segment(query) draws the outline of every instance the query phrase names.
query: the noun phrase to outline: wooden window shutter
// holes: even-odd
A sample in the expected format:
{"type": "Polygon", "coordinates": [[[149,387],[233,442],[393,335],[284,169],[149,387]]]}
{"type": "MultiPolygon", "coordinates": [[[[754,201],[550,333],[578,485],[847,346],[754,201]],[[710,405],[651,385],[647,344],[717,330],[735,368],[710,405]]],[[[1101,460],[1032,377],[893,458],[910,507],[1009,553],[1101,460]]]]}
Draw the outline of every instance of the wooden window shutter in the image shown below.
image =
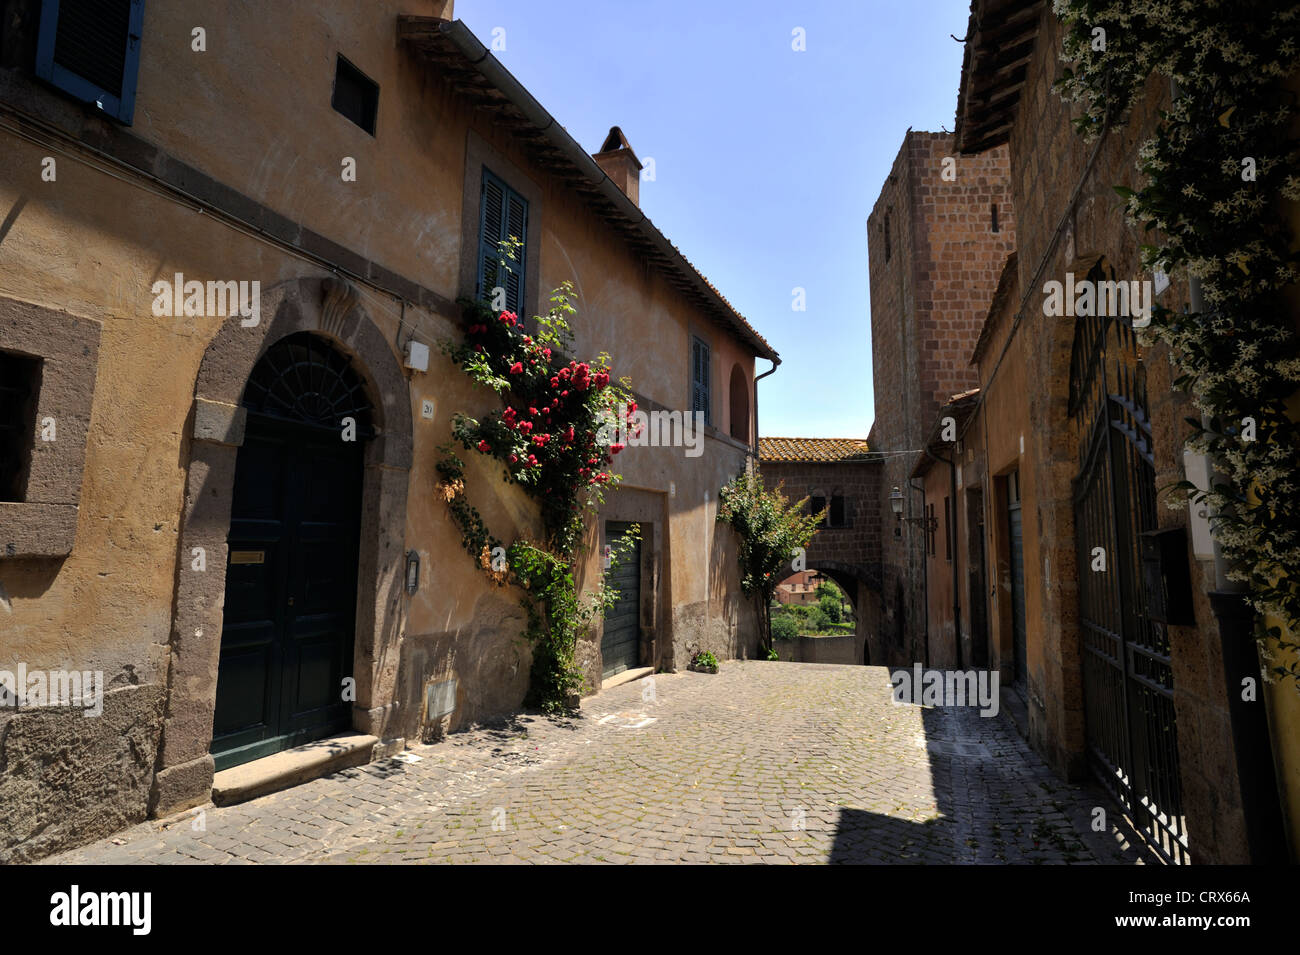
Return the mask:
{"type": "Polygon", "coordinates": [[[709,378],[710,364],[709,346],[699,338],[692,338],[692,413],[698,412],[702,413],[705,423],[711,424],[710,382],[709,378]]]}
{"type": "Polygon", "coordinates": [[[524,285],[528,220],[528,202],[485,168],[480,205],[480,240],[478,276],[476,294],[480,299],[491,300],[494,287],[502,287],[505,292],[504,310],[521,314],[524,306],[524,285]],[[498,244],[512,237],[521,243],[516,255],[502,256],[498,244]]]}
{"type": "Polygon", "coordinates": [[[126,125],[132,123],[141,45],[144,0],[42,0],[35,69],[37,76],[81,101],[94,104],[104,114],[126,125]]]}

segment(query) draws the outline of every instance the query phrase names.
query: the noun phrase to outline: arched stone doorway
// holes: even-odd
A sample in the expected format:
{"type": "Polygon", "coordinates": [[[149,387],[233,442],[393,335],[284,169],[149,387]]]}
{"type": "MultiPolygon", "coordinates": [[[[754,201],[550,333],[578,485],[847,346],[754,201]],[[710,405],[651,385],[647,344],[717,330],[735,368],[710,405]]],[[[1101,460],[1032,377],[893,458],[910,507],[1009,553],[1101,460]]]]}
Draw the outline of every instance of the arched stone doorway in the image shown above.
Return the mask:
{"type": "Polygon", "coordinates": [[[317,333],[299,332],[278,340],[263,354],[251,374],[240,405],[246,413],[245,435],[236,457],[213,736],[210,748],[217,771],[349,728],[348,682],[352,682],[361,501],[362,456],[366,442],[373,437],[372,411],[364,385],[348,358],[317,333]]]}
{"type": "Polygon", "coordinates": [[[391,344],[366,313],[354,289],[339,278],[289,280],[263,294],[262,322],[244,328],[237,317],[226,322],[206,351],[197,376],[188,455],[188,476],[179,538],[167,697],[162,744],[151,800],[152,815],[164,815],[208,800],[215,764],[209,751],[213,738],[223,622],[236,465],[247,434],[248,413],[243,404],[245,388],[261,358],[288,336],[310,333],[349,361],[371,413],[372,440],[365,442],[360,467],[360,512],[355,581],[354,644],[351,669],[357,685],[347,720],[354,729],[384,738],[384,726],[393,710],[402,606],[401,590],[408,475],[413,450],[409,388],[391,344]]]}

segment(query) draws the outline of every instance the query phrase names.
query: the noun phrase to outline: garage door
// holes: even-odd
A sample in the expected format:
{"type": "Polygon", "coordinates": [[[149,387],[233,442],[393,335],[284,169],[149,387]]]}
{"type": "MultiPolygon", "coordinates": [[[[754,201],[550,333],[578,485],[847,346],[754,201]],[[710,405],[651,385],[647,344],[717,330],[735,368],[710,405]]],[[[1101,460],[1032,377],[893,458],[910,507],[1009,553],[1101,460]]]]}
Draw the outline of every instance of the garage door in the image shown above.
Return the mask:
{"type": "MultiPolygon", "coordinates": [[[[640,541],[636,541],[630,550],[609,573],[607,580],[609,587],[618,591],[619,597],[605,618],[602,641],[603,677],[607,678],[631,668],[639,667],[640,541]]],[[[629,534],[633,525],[625,522],[607,522],[605,526],[605,543],[611,546],[629,534]]]]}

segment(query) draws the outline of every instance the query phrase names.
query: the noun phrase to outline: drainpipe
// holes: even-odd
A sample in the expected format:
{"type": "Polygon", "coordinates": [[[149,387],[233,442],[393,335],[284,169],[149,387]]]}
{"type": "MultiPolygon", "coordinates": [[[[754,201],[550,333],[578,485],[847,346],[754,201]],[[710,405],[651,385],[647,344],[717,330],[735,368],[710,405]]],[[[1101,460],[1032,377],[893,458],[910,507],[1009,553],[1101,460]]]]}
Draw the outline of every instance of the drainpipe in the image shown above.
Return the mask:
{"type": "MultiPolygon", "coordinates": [[[[1286,864],[1288,851],[1266,703],[1261,684],[1261,670],[1255,634],[1255,611],[1247,601],[1246,586],[1227,577],[1229,566],[1218,539],[1211,533],[1215,589],[1208,594],[1219,632],[1227,702],[1250,864],[1286,864]],[[1255,681],[1259,697],[1254,701],[1242,700],[1242,683],[1247,677],[1255,681]]],[[[1204,302],[1200,278],[1189,273],[1189,308],[1194,314],[1203,312],[1204,302]]],[[[1209,486],[1228,480],[1212,457],[1209,462],[1209,486]]],[[[1171,79],[1171,104],[1181,96],[1181,90],[1177,80],[1171,79]]],[[[1202,426],[1209,430],[1210,416],[1202,411],[1202,426]]],[[[1216,511],[1211,505],[1208,518],[1212,529],[1216,511]]]]}
{"type": "Polygon", "coordinates": [[[771,368],[767,371],[755,377],[754,382],[754,433],[753,446],[755,450],[755,457],[757,457],[757,452],[759,432],[759,419],[758,382],[764,378],[774,373],[781,363],[779,358],[772,359],[773,363],[771,368]]]}

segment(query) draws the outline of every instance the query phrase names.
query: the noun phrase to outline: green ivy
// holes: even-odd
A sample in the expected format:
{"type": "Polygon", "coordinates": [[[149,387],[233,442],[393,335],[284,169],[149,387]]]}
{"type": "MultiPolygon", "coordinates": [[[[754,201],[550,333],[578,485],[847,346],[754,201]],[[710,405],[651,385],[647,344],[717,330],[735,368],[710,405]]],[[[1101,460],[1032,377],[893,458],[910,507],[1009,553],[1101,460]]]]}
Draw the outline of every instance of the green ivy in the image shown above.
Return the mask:
{"type": "Polygon", "coordinates": [[[1083,107],[1075,125],[1089,138],[1123,124],[1153,75],[1177,82],[1178,95],[1161,115],[1156,134],[1139,148],[1140,188],[1117,187],[1131,220],[1152,237],[1142,248],[1143,267],[1167,273],[1180,268],[1201,280],[1205,306],[1199,313],[1156,306],[1146,340],[1167,342],[1180,372],[1175,385],[1187,391],[1208,419],[1190,418],[1189,449],[1209,454],[1226,477],[1203,491],[1185,481],[1177,486],[1214,510],[1213,532],[1230,564],[1229,578],[1245,583],[1259,618],[1259,644],[1272,674],[1300,679],[1300,669],[1273,650],[1300,648],[1293,635],[1300,634],[1300,501],[1296,479],[1300,450],[1300,427],[1286,411],[1300,384],[1300,346],[1282,292],[1297,281],[1297,257],[1283,204],[1300,200],[1300,143],[1292,133],[1296,118],[1295,96],[1283,87],[1300,63],[1300,4],[1258,0],[1135,0],[1123,4],[1098,0],[1056,0],[1054,8],[1064,23],[1063,59],[1070,64],[1057,84],[1059,94],[1083,107]],[[1264,630],[1264,614],[1274,614],[1287,623],[1289,638],[1277,627],[1264,630]]]}

